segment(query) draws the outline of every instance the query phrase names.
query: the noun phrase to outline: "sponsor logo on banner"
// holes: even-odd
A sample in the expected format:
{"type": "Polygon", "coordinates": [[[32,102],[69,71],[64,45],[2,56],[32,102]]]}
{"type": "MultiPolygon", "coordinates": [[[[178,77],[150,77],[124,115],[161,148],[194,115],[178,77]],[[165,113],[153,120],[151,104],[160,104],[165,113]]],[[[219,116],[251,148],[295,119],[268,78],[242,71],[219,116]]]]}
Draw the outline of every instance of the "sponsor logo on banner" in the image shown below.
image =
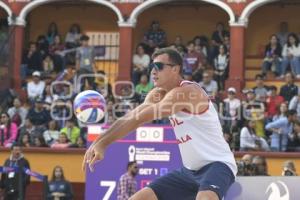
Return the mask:
{"type": "Polygon", "coordinates": [[[166,162],[170,161],[170,151],[156,151],[155,148],[140,148],[133,146],[135,145],[130,145],[128,148],[129,161],[135,161],[133,160],[140,161],[161,161],[166,162]]]}
{"type": "Polygon", "coordinates": [[[269,185],[266,190],[266,193],[270,193],[269,194],[268,200],[290,200],[289,195],[289,190],[287,186],[284,182],[280,181],[276,181],[278,182],[273,182],[270,184],[269,185]],[[283,190],[284,190],[284,192],[280,192],[283,190]]]}

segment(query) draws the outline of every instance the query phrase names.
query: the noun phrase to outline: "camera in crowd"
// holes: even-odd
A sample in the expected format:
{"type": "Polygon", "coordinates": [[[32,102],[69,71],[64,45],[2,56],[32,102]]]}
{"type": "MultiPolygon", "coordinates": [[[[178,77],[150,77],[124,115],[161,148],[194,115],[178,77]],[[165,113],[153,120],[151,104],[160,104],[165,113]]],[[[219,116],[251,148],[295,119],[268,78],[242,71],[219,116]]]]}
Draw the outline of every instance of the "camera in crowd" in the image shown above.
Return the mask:
{"type": "Polygon", "coordinates": [[[252,163],[247,163],[243,161],[237,161],[238,172],[237,175],[240,176],[252,176],[253,174],[254,169],[255,171],[255,165],[251,164],[252,163]]]}
{"type": "Polygon", "coordinates": [[[237,175],[240,176],[268,176],[267,168],[267,164],[265,158],[260,156],[255,156],[252,158],[253,157],[249,155],[251,158],[243,160],[237,161],[238,173],[237,175]]]}

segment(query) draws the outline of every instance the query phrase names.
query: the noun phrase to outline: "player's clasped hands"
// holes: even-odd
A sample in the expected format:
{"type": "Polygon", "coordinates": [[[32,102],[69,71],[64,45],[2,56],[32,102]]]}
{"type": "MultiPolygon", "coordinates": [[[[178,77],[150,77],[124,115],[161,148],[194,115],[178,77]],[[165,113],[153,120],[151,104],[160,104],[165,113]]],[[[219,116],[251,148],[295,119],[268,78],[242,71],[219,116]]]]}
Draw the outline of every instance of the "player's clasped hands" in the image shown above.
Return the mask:
{"type": "Polygon", "coordinates": [[[104,153],[105,149],[101,143],[102,142],[97,141],[97,142],[92,144],[88,149],[85,154],[84,159],[82,164],[82,168],[85,172],[86,165],[89,165],[90,170],[93,172],[94,170],[94,166],[97,161],[101,161],[104,157],[104,153]]]}

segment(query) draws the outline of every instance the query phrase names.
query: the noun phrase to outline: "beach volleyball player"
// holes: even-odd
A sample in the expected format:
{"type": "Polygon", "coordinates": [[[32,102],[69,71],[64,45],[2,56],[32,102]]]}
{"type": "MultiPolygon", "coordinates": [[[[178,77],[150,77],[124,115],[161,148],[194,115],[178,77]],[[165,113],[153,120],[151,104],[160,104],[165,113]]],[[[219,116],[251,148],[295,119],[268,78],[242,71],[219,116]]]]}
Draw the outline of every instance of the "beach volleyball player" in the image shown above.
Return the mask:
{"type": "Polygon", "coordinates": [[[234,157],[228,145],[223,137],[222,128],[219,121],[217,112],[208,96],[202,88],[196,83],[183,80],[181,75],[182,69],[182,59],[178,52],[170,48],[165,48],[156,51],[153,55],[153,60],[151,73],[155,87],[146,97],[145,102],[129,113],[112,124],[113,125],[90,146],[85,155],[83,163],[83,169],[87,164],[93,172],[95,162],[103,159],[107,146],[147,122],[164,117],[169,117],[171,123],[173,127],[178,143],[183,163],[183,167],[157,179],[131,197],[130,200],[204,200],[221,200],[230,186],[234,182],[237,169],[234,157]]]}

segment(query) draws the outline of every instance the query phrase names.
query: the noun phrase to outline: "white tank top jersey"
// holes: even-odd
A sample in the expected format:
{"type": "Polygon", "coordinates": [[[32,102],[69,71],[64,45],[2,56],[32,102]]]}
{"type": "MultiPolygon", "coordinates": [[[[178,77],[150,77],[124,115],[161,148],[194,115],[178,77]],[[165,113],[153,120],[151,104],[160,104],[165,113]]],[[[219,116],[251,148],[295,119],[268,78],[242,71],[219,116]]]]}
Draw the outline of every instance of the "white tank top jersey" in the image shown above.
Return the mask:
{"type": "MultiPolygon", "coordinates": [[[[233,154],[230,149],[229,146],[223,137],[223,133],[221,125],[218,116],[218,114],[210,99],[207,109],[200,113],[195,114],[184,111],[181,111],[175,114],[170,117],[170,121],[174,129],[175,135],[178,142],[181,155],[184,167],[185,167],[191,170],[198,170],[208,164],[213,162],[218,161],[225,163],[232,171],[235,176],[237,172],[237,168],[235,160],[233,154]]],[[[194,82],[186,81],[182,81],[180,86],[187,84],[197,84],[200,89],[204,91],[201,86],[194,82]]]]}

